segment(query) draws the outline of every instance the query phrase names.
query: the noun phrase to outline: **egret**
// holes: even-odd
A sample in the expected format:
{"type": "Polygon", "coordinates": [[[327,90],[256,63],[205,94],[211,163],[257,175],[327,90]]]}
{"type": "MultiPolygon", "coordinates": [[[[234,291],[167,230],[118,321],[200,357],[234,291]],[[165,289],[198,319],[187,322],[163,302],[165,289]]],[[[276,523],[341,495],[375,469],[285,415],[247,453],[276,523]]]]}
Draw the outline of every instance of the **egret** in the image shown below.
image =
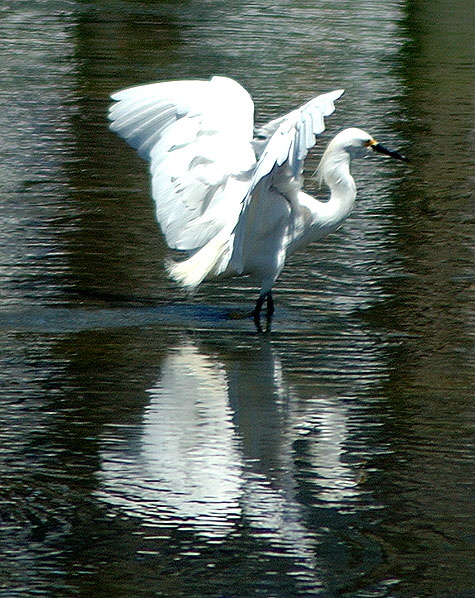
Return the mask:
{"type": "Polygon", "coordinates": [[[109,110],[110,128],[137,150],[139,155],[150,162],[151,184],[157,219],[169,247],[187,252],[187,258],[179,262],[168,260],[166,264],[169,275],[182,287],[193,290],[204,280],[220,276],[248,275],[260,291],[252,316],[259,332],[262,308],[265,302],[268,329],[274,312],[272,288],[284,266],[286,257],[301,247],[336,230],[349,215],[355,202],[356,188],[350,172],[350,162],[372,150],[403,161],[407,159],[397,152],[390,151],[361,129],[351,128],[341,131],[329,142],[317,170],[318,181],[330,189],[330,198],[321,202],[303,191],[303,165],[308,151],[325,128],[325,118],[335,110],[334,103],[344,92],[339,90],[319,95],[286,115],[271,121],[261,128],[254,130],[254,104],[248,92],[237,82],[227,77],[215,76],[208,80],[191,80],[151,83],[121,90],[111,96],[114,101],[109,110]]]}

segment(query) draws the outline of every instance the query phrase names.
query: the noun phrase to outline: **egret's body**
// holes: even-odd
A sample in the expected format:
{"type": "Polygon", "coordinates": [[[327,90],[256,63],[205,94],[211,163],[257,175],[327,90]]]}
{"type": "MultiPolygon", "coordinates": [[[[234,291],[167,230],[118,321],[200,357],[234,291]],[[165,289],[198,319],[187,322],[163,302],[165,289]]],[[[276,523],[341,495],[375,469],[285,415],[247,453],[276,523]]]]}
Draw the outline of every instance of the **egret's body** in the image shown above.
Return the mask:
{"type": "Polygon", "coordinates": [[[260,287],[260,295],[253,313],[256,324],[260,330],[260,311],[266,299],[268,321],[273,314],[272,286],[282,270],[287,256],[307,243],[317,240],[336,230],[351,212],[356,196],[356,187],[349,169],[351,159],[363,155],[371,148],[400,159],[404,157],[381,146],[368,134],[356,128],[343,130],[328,145],[318,168],[318,178],[330,188],[330,200],[322,202],[303,192],[303,162],[317,135],[325,129],[324,118],[334,111],[334,102],[344,92],[340,90],[318,96],[301,107],[259,129],[254,137],[253,122],[253,103],[248,93],[234,80],[215,76],[209,81],[182,81],[158,83],[123,90],[111,96],[117,102],[110,107],[111,128],[137,149],[140,155],[151,162],[152,194],[155,201],[157,219],[170,247],[189,252],[189,257],[181,262],[168,262],[170,276],[185,288],[194,289],[205,279],[218,276],[249,275],[254,283],[260,287]]]}

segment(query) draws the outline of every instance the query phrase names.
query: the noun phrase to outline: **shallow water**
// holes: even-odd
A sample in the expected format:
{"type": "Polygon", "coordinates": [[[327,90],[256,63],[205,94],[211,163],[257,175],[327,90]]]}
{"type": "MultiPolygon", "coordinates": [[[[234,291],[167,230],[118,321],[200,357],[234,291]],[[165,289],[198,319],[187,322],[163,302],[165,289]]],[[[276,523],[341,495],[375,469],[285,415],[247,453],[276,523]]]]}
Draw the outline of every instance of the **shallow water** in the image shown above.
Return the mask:
{"type": "MultiPolygon", "coordinates": [[[[0,493],[0,596],[334,597],[467,597],[475,595],[474,449],[474,128],[473,84],[475,71],[473,7],[470,2],[358,2],[318,3],[257,0],[253,2],[87,2],[36,0],[26,3],[7,2],[0,12],[2,72],[1,114],[0,325],[0,467],[2,482],[0,493]],[[146,167],[122,141],[109,133],[105,116],[110,92],[128,85],[161,79],[210,76],[217,73],[235,77],[251,92],[260,124],[321,92],[346,87],[323,141],[344,126],[358,125],[411,157],[410,165],[372,157],[353,166],[360,196],[354,214],[335,235],[293,256],[275,288],[277,311],[271,334],[257,335],[250,320],[227,317],[252,307],[256,292],[241,279],[206,283],[194,297],[186,297],[167,279],[162,265],[167,250],[154,222],[146,167]]],[[[323,140],[307,160],[309,176],[318,162],[323,140]]]]}

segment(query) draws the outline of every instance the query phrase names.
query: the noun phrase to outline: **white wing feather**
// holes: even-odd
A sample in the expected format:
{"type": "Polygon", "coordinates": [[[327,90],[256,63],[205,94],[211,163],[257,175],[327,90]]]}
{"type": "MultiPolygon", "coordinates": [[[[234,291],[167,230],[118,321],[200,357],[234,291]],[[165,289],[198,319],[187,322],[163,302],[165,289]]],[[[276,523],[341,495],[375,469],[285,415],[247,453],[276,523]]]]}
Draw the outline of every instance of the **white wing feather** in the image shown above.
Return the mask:
{"type": "Polygon", "coordinates": [[[176,249],[193,250],[201,248],[228,223],[235,223],[241,209],[241,203],[247,192],[250,178],[255,162],[255,155],[251,144],[253,133],[253,103],[248,93],[237,82],[224,77],[214,77],[209,81],[181,81],[157,83],[132,88],[117,92],[111,96],[117,102],[109,109],[110,129],[128,141],[142,157],[151,161],[152,193],[156,207],[156,215],[169,246],[176,249]]]}
{"type": "Polygon", "coordinates": [[[304,161],[309,149],[315,144],[317,135],[325,130],[324,118],[332,114],[335,109],[334,102],[343,94],[345,90],[337,90],[316,97],[299,108],[280,118],[270,122],[262,131],[273,128],[273,123],[278,123],[278,127],[272,135],[261,155],[259,162],[253,176],[249,192],[251,192],[262,179],[272,172],[275,167],[281,167],[286,161],[291,169],[291,174],[295,178],[302,172],[304,161]]]}

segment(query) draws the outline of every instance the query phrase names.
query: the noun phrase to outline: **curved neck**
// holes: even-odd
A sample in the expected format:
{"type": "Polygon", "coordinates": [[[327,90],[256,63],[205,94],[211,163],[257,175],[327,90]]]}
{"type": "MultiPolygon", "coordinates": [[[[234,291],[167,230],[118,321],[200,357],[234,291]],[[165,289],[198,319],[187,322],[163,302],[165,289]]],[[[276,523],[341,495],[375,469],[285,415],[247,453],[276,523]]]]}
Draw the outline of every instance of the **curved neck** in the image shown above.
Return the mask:
{"type": "Polygon", "coordinates": [[[338,152],[338,154],[333,153],[331,161],[325,162],[325,154],[322,159],[318,171],[318,177],[321,183],[325,183],[330,189],[330,198],[326,201],[320,201],[302,191],[298,192],[297,206],[295,206],[292,225],[289,230],[286,244],[288,253],[291,253],[309,242],[316,241],[338,229],[351,212],[356,198],[356,186],[349,170],[350,158],[348,152],[338,152]]]}
{"type": "Polygon", "coordinates": [[[316,215],[316,220],[325,220],[324,226],[331,228],[338,228],[343,221],[347,218],[353,207],[356,196],[356,188],[354,180],[349,171],[350,161],[350,155],[346,152],[341,152],[338,156],[333,156],[331,163],[322,164],[321,180],[327,184],[330,190],[330,199],[324,203],[319,201],[319,208],[316,215]]]}

